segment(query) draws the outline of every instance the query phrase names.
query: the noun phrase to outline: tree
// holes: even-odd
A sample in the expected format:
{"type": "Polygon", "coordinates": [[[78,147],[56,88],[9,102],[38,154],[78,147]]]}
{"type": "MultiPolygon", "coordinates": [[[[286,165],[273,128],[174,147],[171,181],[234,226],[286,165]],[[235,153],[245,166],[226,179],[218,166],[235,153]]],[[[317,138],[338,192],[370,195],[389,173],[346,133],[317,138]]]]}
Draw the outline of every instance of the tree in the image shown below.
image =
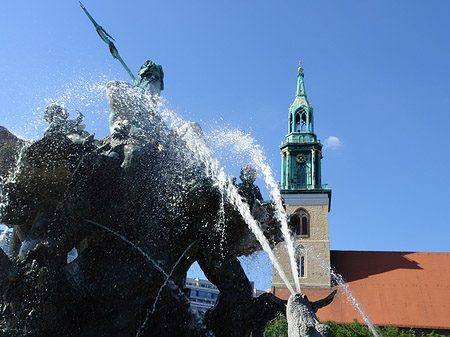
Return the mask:
{"type": "Polygon", "coordinates": [[[266,328],[264,332],[264,337],[288,337],[288,329],[286,317],[284,315],[280,315],[268,323],[266,328]]]}

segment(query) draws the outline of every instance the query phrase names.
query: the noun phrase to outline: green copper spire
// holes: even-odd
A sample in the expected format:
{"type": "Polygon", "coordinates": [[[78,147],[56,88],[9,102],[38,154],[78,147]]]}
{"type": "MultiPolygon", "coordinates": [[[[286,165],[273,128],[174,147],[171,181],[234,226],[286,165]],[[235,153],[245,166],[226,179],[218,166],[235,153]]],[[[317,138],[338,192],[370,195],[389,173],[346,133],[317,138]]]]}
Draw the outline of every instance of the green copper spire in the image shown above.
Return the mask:
{"type": "Polygon", "coordinates": [[[303,69],[300,62],[297,75],[297,89],[295,98],[289,109],[288,132],[284,141],[279,148],[282,150],[282,174],[281,189],[294,191],[297,190],[316,190],[321,189],[321,154],[322,146],[314,133],[314,110],[308,101],[305,89],[303,69]]]}
{"type": "Polygon", "coordinates": [[[304,83],[304,75],[300,60],[300,65],[298,69],[297,78],[297,89],[296,96],[289,110],[289,120],[288,133],[314,133],[314,128],[313,109],[310,103],[308,102],[304,83]]]}

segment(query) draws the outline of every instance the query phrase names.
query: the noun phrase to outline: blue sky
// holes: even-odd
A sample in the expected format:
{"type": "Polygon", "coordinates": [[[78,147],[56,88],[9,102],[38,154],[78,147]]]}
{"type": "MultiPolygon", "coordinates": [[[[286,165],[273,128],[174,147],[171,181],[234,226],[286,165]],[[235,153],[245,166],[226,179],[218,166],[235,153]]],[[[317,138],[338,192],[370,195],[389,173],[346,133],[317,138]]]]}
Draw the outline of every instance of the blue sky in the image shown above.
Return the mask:
{"type": "MultiPolygon", "coordinates": [[[[449,251],[450,221],[446,212],[450,201],[449,163],[450,81],[450,2],[444,0],[420,1],[348,1],[204,1],[102,1],[84,0],[84,4],[97,21],[114,37],[120,54],[134,73],[147,58],[163,65],[165,74],[165,88],[163,95],[169,107],[184,118],[200,122],[206,130],[223,127],[234,128],[250,133],[262,147],[278,181],[280,162],[279,145],[286,135],[288,109],[294,98],[298,60],[302,59],[308,98],[315,108],[315,131],[325,146],[321,180],[333,189],[330,223],[331,249],[361,250],[449,251]]],[[[100,87],[110,79],[129,80],[118,61],[113,59],[76,1],[32,1],[11,1],[3,4],[0,16],[0,124],[27,138],[38,138],[46,126],[42,121],[42,111],[49,102],[56,100],[66,105],[73,114],[77,108],[86,115],[87,130],[101,137],[107,134],[108,106],[100,87]]],[[[232,164],[229,174],[239,175],[232,164]]]]}

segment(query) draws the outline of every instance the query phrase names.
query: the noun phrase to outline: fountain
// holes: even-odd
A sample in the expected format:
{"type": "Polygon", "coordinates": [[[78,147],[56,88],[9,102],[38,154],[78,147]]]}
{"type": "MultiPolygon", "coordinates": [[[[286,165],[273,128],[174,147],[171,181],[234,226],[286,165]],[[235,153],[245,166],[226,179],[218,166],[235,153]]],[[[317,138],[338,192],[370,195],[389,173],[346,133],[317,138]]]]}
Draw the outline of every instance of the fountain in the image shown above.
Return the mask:
{"type": "MultiPolygon", "coordinates": [[[[110,81],[106,86],[106,96],[111,109],[109,123],[111,134],[99,141],[85,129],[81,112],[71,121],[68,111],[58,104],[51,104],[45,109],[44,118],[49,124],[42,138],[32,142],[21,140],[4,128],[0,128],[1,223],[14,228],[9,257],[0,251],[0,266],[4,272],[0,276],[1,302],[1,336],[121,336],[237,336],[261,336],[267,322],[281,312],[286,312],[286,303],[267,293],[253,300],[251,286],[237,258],[265,248],[276,268],[278,264],[272,250],[274,245],[287,239],[287,223],[273,179],[266,180],[273,188],[274,201],[264,202],[254,180],[255,172],[252,167],[244,167],[239,184],[228,178],[211,155],[201,128],[197,123],[183,123],[175,128],[168,127],[161,117],[159,100],[164,78],[162,67],[147,60],[139,71],[134,86],[126,82],[110,81]],[[216,305],[200,319],[190,309],[183,285],[188,268],[197,261],[208,279],[218,287],[220,295],[216,305]],[[78,257],[68,263],[67,254],[75,249],[78,257]]],[[[292,332],[291,336],[307,336],[327,332],[318,325],[314,312],[332,300],[332,295],[311,304],[304,296],[301,305],[288,303],[287,313],[292,326],[301,324],[304,328],[301,334],[292,332]],[[292,316],[289,312],[301,312],[292,316]]],[[[295,293],[286,278],[286,283],[296,300],[300,295],[295,293]]],[[[284,274],[278,265],[280,275],[284,274]]]]}
{"type": "Polygon", "coordinates": [[[2,128],[1,170],[5,176],[12,172],[14,179],[2,179],[2,195],[7,200],[2,205],[1,222],[14,228],[10,259],[3,253],[0,261],[5,271],[2,276],[4,330],[8,336],[161,336],[206,336],[212,331],[215,336],[248,336],[252,330],[255,336],[262,331],[267,321],[285,310],[285,303],[268,294],[252,299],[250,284],[236,256],[251,254],[263,246],[268,250],[283,239],[273,202],[262,202],[259,190],[254,184],[254,169],[246,167],[242,172],[240,185],[227,179],[207,151],[207,144],[197,123],[186,123],[175,129],[168,129],[158,113],[159,90],[162,86],[162,68],[146,61],[138,77],[144,88],[113,80],[106,85],[107,98],[111,108],[110,125],[111,135],[98,141],[84,129],[82,114],[69,121],[67,111],[59,105],[51,104],[46,108],[44,116],[49,125],[41,139],[34,142],[24,142],[2,128]],[[221,294],[216,307],[207,314],[202,325],[196,325],[183,290],[183,278],[194,261],[198,262],[207,276],[219,289],[221,294]],[[67,264],[67,253],[76,248],[78,257],[67,264]]]}

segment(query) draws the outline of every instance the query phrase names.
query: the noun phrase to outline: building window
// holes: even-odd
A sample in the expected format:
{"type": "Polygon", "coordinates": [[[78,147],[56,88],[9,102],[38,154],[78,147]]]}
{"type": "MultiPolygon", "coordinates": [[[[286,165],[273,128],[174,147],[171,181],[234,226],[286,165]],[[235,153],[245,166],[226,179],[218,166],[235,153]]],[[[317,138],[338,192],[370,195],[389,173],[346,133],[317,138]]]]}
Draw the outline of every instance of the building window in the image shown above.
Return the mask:
{"type": "Polygon", "coordinates": [[[295,235],[302,237],[309,237],[310,235],[310,231],[309,214],[303,209],[298,209],[292,216],[291,214],[290,223],[290,227],[293,232],[295,232],[295,235]]]}
{"type": "Polygon", "coordinates": [[[306,215],[304,215],[301,217],[300,226],[300,231],[299,235],[302,236],[306,236],[308,235],[308,231],[307,228],[308,223],[306,215]]]}
{"type": "Polygon", "coordinates": [[[303,278],[305,277],[305,257],[303,256],[301,256],[297,258],[297,263],[298,277],[303,278]]]}
{"type": "Polygon", "coordinates": [[[298,277],[301,278],[305,278],[306,276],[306,260],[307,252],[304,247],[303,245],[298,245],[295,251],[296,260],[297,266],[298,277]]]}
{"type": "Polygon", "coordinates": [[[303,256],[301,256],[300,261],[301,261],[300,264],[300,277],[305,277],[305,257],[303,256]]]}

